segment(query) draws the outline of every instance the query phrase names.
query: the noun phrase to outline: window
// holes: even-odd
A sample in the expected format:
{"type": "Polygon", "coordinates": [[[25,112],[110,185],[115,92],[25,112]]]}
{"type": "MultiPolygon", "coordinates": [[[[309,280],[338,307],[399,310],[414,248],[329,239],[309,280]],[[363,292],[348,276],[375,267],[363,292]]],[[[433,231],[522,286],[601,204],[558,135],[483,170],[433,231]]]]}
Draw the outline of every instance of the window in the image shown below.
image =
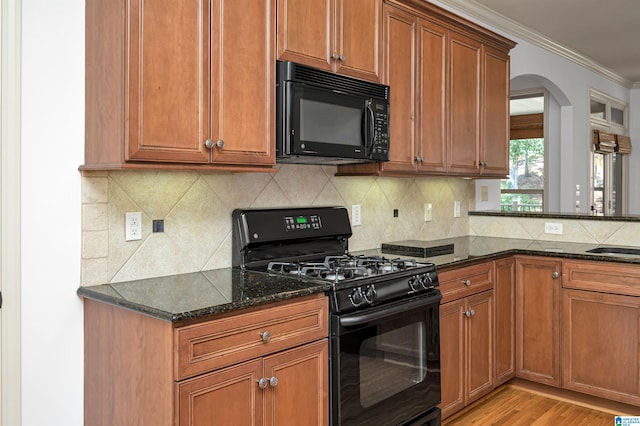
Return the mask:
{"type": "Polygon", "coordinates": [[[604,215],[619,216],[626,213],[627,189],[627,155],[631,150],[631,144],[628,136],[627,122],[628,110],[627,105],[620,101],[592,89],[590,93],[590,123],[593,149],[591,175],[591,210],[594,215],[604,215]]]}
{"type": "Polygon", "coordinates": [[[510,211],[543,212],[544,186],[544,94],[537,93],[522,96],[512,97],[510,104],[511,123],[509,160],[510,164],[509,178],[501,181],[501,211],[510,211]]]}

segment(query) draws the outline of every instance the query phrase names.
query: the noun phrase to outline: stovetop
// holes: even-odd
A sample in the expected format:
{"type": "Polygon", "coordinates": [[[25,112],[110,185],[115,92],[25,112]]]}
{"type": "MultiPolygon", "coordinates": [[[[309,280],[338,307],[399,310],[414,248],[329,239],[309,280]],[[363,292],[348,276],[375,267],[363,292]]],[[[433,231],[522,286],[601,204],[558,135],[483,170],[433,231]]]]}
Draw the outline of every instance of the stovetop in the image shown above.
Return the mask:
{"type": "Polygon", "coordinates": [[[266,269],[268,273],[298,276],[302,278],[314,278],[329,281],[336,284],[346,280],[350,280],[368,277],[382,276],[388,274],[424,266],[411,259],[387,258],[388,257],[344,254],[345,255],[330,255],[316,261],[270,261],[266,269]]]}

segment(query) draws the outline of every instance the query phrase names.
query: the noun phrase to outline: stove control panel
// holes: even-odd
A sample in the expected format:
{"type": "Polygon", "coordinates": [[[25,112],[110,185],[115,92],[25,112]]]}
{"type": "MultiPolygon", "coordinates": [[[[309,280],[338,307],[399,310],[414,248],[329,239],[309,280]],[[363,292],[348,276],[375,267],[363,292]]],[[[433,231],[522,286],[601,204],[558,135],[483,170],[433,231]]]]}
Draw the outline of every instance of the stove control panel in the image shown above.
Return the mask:
{"type": "Polygon", "coordinates": [[[298,215],[294,216],[284,216],[285,227],[287,231],[306,230],[318,230],[322,228],[322,223],[321,219],[319,215],[298,215]]]}

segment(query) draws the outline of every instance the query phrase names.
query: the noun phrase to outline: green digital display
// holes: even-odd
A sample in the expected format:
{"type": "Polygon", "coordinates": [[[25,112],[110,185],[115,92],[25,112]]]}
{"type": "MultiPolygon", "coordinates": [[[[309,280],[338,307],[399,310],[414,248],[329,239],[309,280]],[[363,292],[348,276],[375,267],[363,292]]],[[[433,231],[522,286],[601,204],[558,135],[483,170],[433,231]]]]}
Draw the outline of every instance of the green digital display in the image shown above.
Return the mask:
{"type": "Polygon", "coordinates": [[[308,221],[306,217],[298,217],[296,220],[297,224],[304,224],[308,223],[308,221]]]}

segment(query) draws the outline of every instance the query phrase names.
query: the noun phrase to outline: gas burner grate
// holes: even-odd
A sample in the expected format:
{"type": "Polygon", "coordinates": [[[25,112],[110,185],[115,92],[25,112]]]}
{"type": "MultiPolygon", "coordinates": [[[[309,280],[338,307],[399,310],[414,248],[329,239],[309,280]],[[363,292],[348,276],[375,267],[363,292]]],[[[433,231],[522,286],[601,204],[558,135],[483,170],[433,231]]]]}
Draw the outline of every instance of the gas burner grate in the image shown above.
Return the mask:
{"type": "Polygon", "coordinates": [[[352,255],[346,254],[344,255],[338,255],[326,256],[323,261],[309,262],[270,262],[267,267],[267,271],[271,273],[285,275],[294,275],[299,277],[316,278],[336,282],[351,279],[385,274],[414,268],[418,265],[415,260],[397,259],[390,259],[379,256],[352,255]]]}

